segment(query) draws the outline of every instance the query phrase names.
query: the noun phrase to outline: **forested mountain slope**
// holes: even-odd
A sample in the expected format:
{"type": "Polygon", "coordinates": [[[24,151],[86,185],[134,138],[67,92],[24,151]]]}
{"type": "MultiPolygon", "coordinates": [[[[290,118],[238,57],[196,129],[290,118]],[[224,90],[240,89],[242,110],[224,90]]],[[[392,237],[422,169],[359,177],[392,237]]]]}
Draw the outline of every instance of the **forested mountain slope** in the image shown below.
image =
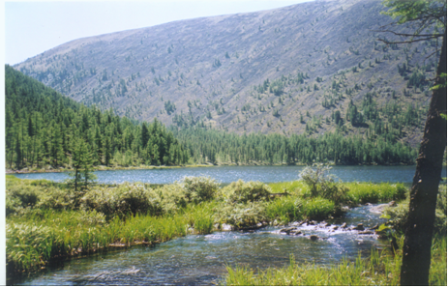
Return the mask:
{"type": "Polygon", "coordinates": [[[151,120],[155,117],[165,124],[172,124],[184,128],[198,124],[241,134],[246,132],[317,135],[337,130],[344,135],[382,136],[385,132],[394,134],[394,139],[416,146],[419,142],[429,96],[429,79],[433,77],[437,55],[426,57],[435,50],[436,42],[421,42],[413,46],[388,46],[377,39],[392,36],[375,32],[378,27],[392,21],[389,17],[379,13],[384,9],[379,0],[348,0],[344,1],[315,1],[267,11],[179,21],[156,26],[81,39],[64,44],[19,64],[15,68],[79,102],[89,105],[96,104],[102,111],[111,108],[118,114],[138,120],[151,120]]]}
{"type": "Polygon", "coordinates": [[[6,168],[13,169],[47,169],[72,166],[72,159],[74,152],[81,143],[87,147],[86,152],[91,165],[127,166],[145,164],[149,165],[172,164],[182,164],[187,162],[189,158],[189,153],[178,140],[174,138],[172,133],[156,120],[150,124],[145,123],[139,124],[126,118],[119,117],[112,111],[101,112],[97,107],[88,108],[60,94],[37,81],[14,70],[9,66],[5,66],[5,88],[6,168]]]}
{"type": "MultiPolygon", "coordinates": [[[[174,126],[168,130],[156,118],[150,125],[145,122],[138,124],[133,120],[118,116],[111,110],[102,112],[96,107],[89,108],[70,99],[45,86],[41,83],[6,66],[5,92],[6,96],[6,163],[8,169],[38,169],[69,168],[73,166],[75,154],[89,154],[83,159],[88,159],[90,165],[120,167],[148,165],[177,165],[190,163],[237,164],[309,164],[313,162],[332,162],[336,164],[380,164],[413,163],[416,156],[416,149],[400,143],[394,129],[345,136],[342,127],[338,125],[336,131],[309,138],[307,134],[287,136],[278,134],[265,135],[258,133],[239,135],[232,133],[209,128],[202,123],[195,126],[180,129],[174,126]]],[[[335,116],[336,122],[341,121],[335,116]]]]}

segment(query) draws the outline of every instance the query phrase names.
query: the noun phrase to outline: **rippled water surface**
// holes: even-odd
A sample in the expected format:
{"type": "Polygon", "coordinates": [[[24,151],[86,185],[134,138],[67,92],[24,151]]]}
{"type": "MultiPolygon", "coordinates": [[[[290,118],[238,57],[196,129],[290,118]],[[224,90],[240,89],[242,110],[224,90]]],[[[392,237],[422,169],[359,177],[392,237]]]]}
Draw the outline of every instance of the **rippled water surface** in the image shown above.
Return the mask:
{"type": "Polygon", "coordinates": [[[362,256],[367,256],[373,248],[383,248],[386,242],[381,242],[373,235],[360,235],[355,231],[344,231],[338,230],[331,232],[332,227],[345,222],[349,225],[356,225],[361,222],[367,227],[372,226],[383,221],[378,214],[370,212],[372,206],[363,206],[350,210],[345,218],[332,221],[332,226],[326,227],[313,225],[297,227],[306,235],[292,236],[279,233],[280,227],[268,227],[252,232],[218,232],[208,235],[190,235],[151,247],[136,246],[126,250],[97,255],[92,257],[68,261],[63,267],[55,268],[50,268],[38,277],[19,283],[26,285],[205,285],[218,284],[223,281],[223,276],[226,272],[226,266],[234,266],[239,264],[255,268],[262,268],[284,266],[289,264],[289,258],[292,253],[297,263],[306,262],[313,262],[317,264],[325,264],[339,262],[342,258],[355,259],[360,252],[362,256]],[[309,235],[318,235],[320,240],[314,241],[310,240],[309,235]]]}
{"type": "MultiPolygon", "coordinates": [[[[101,183],[144,182],[159,184],[171,183],[181,179],[185,176],[209,176],[223,183],[228,183],[242,179],[246,181],[252,180],[266,182],[275,182],[290,181],[298,179],[298,173],[304,168],[300,166],[238,166],[224,167],[219,167],[182,168],[170,169],[148,170],[126,170],[104,171],[96,171],[97,181],[101,183]]],[[[343,181],[357,181],[386,182],[402,182],[407,183],[411,182],[415,172],[415,166],[336,166],[330,171],[343,181]]],[[[32,174],[17,174],[16,176],[20,178],[37,179],[47,179],[55,181],[61,181],[70,177],[64,173],[34,173],[32,174]]],[[[446,167],[442,172],[442,176],[446,177],[446,167]]]]}

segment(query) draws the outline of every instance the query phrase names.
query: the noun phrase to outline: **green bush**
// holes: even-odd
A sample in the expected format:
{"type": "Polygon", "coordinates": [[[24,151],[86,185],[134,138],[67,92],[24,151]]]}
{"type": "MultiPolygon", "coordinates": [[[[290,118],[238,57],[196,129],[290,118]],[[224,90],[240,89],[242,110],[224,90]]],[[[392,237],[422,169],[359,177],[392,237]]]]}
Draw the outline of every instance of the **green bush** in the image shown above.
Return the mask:
{"type": "Polygon", "coordinates": [[[49,187],[45,193],[41,193],[39,202],[36,207],[43,209],[52,209],[57,210],[72,209],[74,201],[75,201],[74,196],[71,190],[66,190],[55,187],[49,187]]]}
{"type": "Polygon", "coordinates": [[[139,213],[150,214],[160,214],[162,210],[161,205],[160,198],[158,194],[146,184],[137,183],[133,184],[125,183],[113,188],[99,188],[88,191],[81,199],[82,207],[86,209],[96,210],[103,213],[108,217],[115,215],[124,216],[128,214],[135,214],[139,213]]]}
{"type": "Polygon", "coordinates": [[[337,204],[341,203],[344,198],[346,193],[348,190],[342,186],[338,186],[335,182],[335,176],[329,173],[332,167],[328,166],[324,166],[321,162],[313,164],[314,169],[308,166],[298,176],[309,186],[312,197],[320,197],[331,200],[337,204]]]}
{"type": "Polygon", "coordinates": [[[8,184],[6,191],[6,199],[7,197],[6,206],[6,213],[7,215],[14,212],[20,208],[32,207],[36,205],[39,200],[39,194],[34,187],[24,182],[18,182],[14,185],[8,184]]]}
{"type": "Polygon", "coordinates": [[[222,193],[229,203],[243,203],[259,201],[266,201],[270,199],[271,192],[271,188],[267,185],[263,183],[250,181],[251,182],[245,182],[240,179],[236,182],[233,182],[224,188],[223,187],[222,193]]]}
{"type": "Polygon", "coordinates": [[[161,206],[163,211],[167,213],[173,213],[182,208],[186,207],[189,202],[189,199],[182,185],[177,182],[173,184],[164,185],[156,189],[155,191],[161,199],[161,206]]]}
{"type": "Polygon", "coordinates": [[[181,182],[186,193],[187,198],[191,201],[196,203],[204,201],[208,201],[213,200],[217,193],[218,189],[218,183],[213,179],[209,177],[185,177],[181,182]]]}
{"type": "Polygon", "coordinates": [[[265,208],[264,204],[259,202],[249,202],[247,203],[239,203],[232,205],[224,205],[216,211],[216,220],[221,223],[225,223],[233,225],[237,227],[241,227],[252,226],[262,221],[267,220],[265,208]]]}

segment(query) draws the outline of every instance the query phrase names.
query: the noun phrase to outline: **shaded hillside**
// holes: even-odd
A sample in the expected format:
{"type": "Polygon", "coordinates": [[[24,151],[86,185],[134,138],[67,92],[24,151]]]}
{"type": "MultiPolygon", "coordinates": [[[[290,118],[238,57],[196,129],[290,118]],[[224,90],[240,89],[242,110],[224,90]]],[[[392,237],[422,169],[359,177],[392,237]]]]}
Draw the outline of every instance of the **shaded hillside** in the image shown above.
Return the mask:
{"type": "Polygon", "coordinates": [[[166,124],[174,124],[181,127],[190,126],[198,122],[228,131],[295,134],[296,133],[321,134],[341,128],[343,132],[349,134],[394,128],[398,130],[398,137],[414,146],[419,142],[423,120],[430,94],[428,78],[433,77],[436,55],[424,60],[434,49],[436,42],[428,42],[413,46],[387,46],[377,39],[391,36],[371,31],[391,21],[389,17],[379,14],[383,8],[380,1],[318,1],[267,11],[179,21],[152,27],[75,40],[55,48],[14,67],[77,101],[90,105],[94,104],[103,109],[113,108],[118,114],[139,120],[151,120],[156,117],[166,124]]]}

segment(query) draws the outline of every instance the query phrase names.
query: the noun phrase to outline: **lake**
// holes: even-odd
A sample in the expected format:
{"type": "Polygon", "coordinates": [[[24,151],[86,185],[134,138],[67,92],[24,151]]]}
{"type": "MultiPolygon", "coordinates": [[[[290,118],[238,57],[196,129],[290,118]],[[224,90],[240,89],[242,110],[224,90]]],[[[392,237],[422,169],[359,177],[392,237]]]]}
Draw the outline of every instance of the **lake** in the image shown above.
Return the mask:
{"type": "MultiPolygon", "coordinates": [[[[96,171],[97,182],[104,183],[142,182],[156,184],[161,184],[172,183],[181,179],[186,176],[209,176],[223,183],[229,183],[241,179],[245,181],[278,182],[298,180],[298,174],[305,168],[302,166],[217,166],[215,167],[179,168],[167,169],[135,170],[126,170],[96,171]]],[[[338,179],[345,182],[357,181],[362,182],[396,182],[411,183],[415,172],[415,166],[334,166],[331,173],[337,176],[338,179]]],[[[69,178],[68,173],[29,173],[27,174],[16,174],[17,177],[23,179],[46,179],[54,181],[62,181],[69,178]]],[[[446,177],[447,171],[445,166],[442,171],[442,177],[446,177]]]]}

